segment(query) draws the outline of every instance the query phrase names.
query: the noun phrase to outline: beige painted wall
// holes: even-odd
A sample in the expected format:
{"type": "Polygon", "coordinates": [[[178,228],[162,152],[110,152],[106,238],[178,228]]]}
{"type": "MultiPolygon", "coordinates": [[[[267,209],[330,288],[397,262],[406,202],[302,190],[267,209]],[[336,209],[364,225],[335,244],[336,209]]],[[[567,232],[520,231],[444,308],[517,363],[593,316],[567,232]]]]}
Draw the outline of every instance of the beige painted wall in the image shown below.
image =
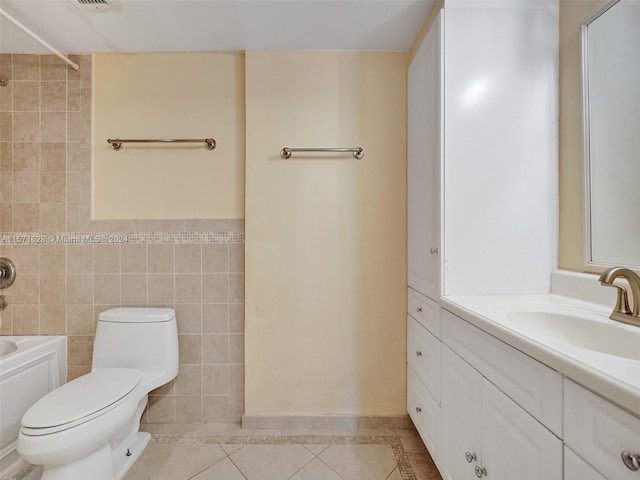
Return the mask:
{"type": "Polygon", "coordinates": [[[582,108],[581,85],[581,24],[609,1],[606,0],[561,0],[560,5],[560,109],[559,160],[560,222],[559,267],[567,270],[580,271],[595,270],[585,268],[584,236],[584,203],[582,145],[582,108]]]}
{"type": "Polygon", "coordinates": [[[246,53],[246,242],[245,411],[247,415],[398,414],[405,413],[406,211],[406,53],[252,52],[246,53]],[[297,155],[285,161],[278,155],[283,146],[298,147],[363,146],[366,155],[359,161],[348,155],[297,155]]]}
{"type": "Polygon", "coordinates": [[[120,54],[98,55],[94,56],[93,189],[93,219],[108,219],[243,218],[244,210],[244,55],[240,53],[180,53],[176,54],[120,54]],[[141,145],[127,144],[117,153],[107,144],[106,138],[215,138],[218,144],[213,152],[201,145],[141,145]]]}

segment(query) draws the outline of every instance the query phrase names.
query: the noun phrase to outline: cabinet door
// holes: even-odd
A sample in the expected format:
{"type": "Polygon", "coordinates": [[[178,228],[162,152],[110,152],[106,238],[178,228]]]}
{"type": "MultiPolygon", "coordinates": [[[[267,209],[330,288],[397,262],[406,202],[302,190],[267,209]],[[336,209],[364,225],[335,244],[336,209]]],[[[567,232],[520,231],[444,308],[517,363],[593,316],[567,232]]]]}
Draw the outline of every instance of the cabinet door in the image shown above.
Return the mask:
{"type": "Polygon", "coordinates": [[[480,374],[443,344],[442,349],[442,387],[441,396],[443,442],[440,457],[443,461],[441,470],[445,480],[476,480],[475,467],[480,464],[481,456],[481,431],[482,423],[481,419],[482,387],[483,379],[480,374]],[[466,455],[470,455],[469,462],[466,455]]]}
{"type": "Polygon", "coordinates": [[[439,266],[440,230],[440,169],[441,147],[441,89],[440,80],[442,72],[441,63],[441,15],[440,13],[422,43],[408,70],[408,115],[407,119],[408,151],[407,181],[408,185],[408,286],[433,299],[438,299],[440,295],[440,270],[439,266]]]}
{"type": "Polygon", "coordinates": [[[565,377],[564,390],[564,441],[571,449],[584,459],[607,478],[613,480],[640,480],[640,472],[629,469],[622,460],[622,452],[626,451],[636,454],[640,449],[640,419],[575,383],[565,377]]]}
{"type": "Polygon", "coordinates": [[[493,480],[561,480],[563,475],[563,444],[560,440],[485,378],[483,382],[482,405],[482,467],[486,469],[487,478],[493,480]]]}
{"type": "Polygon", "coordinates": [[[567,447],[565,445],[564,450],[564,480],[607,480],[576,454],[567,447]]]}

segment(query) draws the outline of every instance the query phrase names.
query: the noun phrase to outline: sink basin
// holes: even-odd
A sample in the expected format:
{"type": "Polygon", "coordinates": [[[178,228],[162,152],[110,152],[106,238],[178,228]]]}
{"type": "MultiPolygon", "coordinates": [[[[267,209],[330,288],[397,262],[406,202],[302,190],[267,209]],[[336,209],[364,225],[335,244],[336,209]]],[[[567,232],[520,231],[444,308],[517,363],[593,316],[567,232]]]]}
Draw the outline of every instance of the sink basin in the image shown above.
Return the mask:
{"type": "Polygon", "coordinates": [[[16,351],[17,347],[15,343],[10,341],[2,340],[0,340],[0,356],[3,356],[11,353],[15,351],[16,351]]]}
{"type": "Polygon", "coordinates": [[[505,326],[537,341],[553,346],[564,345],[592,351],[623,358],[640,361],[640,328],[623,324],[609,319],[605,315],[592,312],[567,312],[542,309],[527,311],[515,311],[506,313],[503,322],[505,326]]]}

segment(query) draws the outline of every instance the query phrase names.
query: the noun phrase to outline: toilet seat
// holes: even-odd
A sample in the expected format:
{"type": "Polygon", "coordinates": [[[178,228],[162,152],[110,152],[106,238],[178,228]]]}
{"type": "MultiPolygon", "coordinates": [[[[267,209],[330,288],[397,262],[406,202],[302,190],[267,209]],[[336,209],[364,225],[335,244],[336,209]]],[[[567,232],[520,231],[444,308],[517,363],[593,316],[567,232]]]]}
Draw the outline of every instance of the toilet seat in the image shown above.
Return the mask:
{"type": "Polygon", "coordinates": [[[141,372],[135,369],[123,368],[107,368],[84,375],[52,391],[33,405],[25,414],[22,420],[21,432],[25,435],[32,436],[46,435],[66,430],[107,413],[126,401],[133,395],[141,381],[141,372]]]}

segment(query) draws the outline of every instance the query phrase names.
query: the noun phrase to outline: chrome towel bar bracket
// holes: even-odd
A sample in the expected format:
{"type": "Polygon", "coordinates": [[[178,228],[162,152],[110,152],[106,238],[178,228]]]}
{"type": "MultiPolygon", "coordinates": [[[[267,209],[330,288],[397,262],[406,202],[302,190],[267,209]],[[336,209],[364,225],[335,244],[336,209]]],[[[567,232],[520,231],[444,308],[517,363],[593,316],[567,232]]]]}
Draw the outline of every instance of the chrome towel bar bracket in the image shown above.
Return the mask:
{"type": "Polygon", "coordinates": [[[215,139],[211,138],[206,138],[204,139],[108,139],[107,141],[112,147],[116,151],[121,149],[123,143],[205,143],[207,148],[212,151],[217,146],[215,139]]]}
{"type": "Polygon", "coordinates": [[[364,149],[360,147],[346,148],[296,148],[284,147],[280,153],[281,158],[286,159],[290,158],[292,153],[297,152],[311,152],[332,153],[336,153],[351,152],[354,158],[359,159],[363,158],[364,154],[364,149]]]}

